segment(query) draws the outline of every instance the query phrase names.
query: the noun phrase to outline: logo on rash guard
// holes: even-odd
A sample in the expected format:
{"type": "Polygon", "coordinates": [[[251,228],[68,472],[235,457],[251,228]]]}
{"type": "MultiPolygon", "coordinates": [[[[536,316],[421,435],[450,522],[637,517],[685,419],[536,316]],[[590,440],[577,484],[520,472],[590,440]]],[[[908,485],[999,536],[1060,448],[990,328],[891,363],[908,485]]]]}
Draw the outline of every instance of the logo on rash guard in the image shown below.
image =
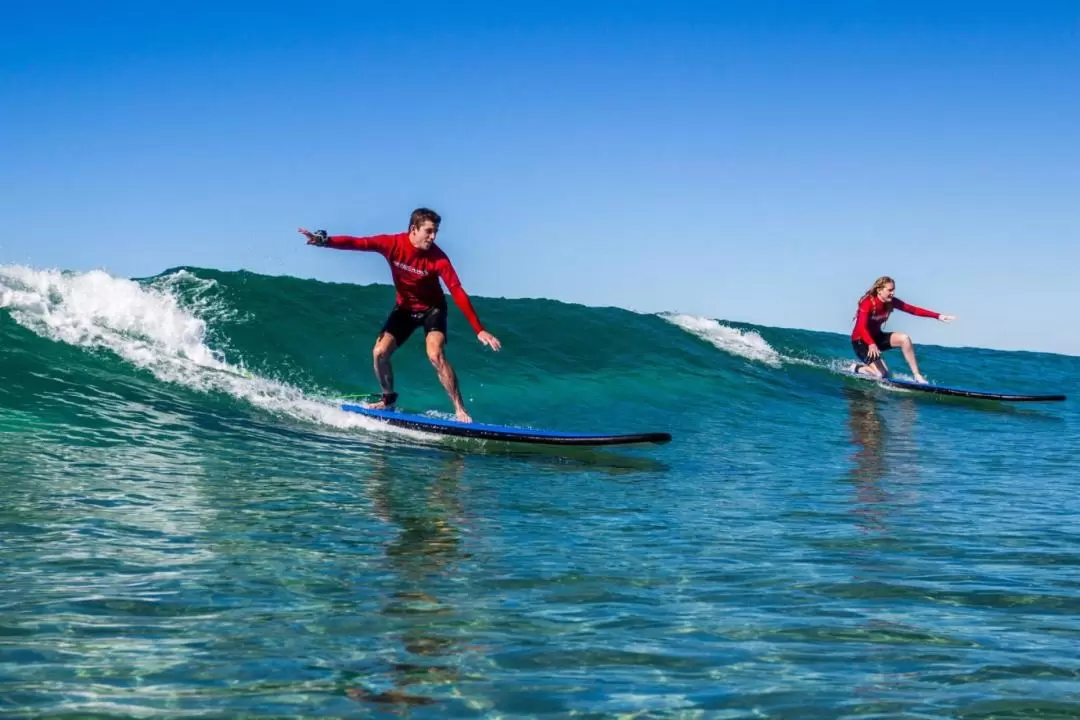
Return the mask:
{"type": "Polygon", "coordinates": [[[431,273],[427,271],[409,266],[397,261],[393,261],[393,265],[398,268],[407,272],[411,273],[415,275],[425,276],[431,273]]]}

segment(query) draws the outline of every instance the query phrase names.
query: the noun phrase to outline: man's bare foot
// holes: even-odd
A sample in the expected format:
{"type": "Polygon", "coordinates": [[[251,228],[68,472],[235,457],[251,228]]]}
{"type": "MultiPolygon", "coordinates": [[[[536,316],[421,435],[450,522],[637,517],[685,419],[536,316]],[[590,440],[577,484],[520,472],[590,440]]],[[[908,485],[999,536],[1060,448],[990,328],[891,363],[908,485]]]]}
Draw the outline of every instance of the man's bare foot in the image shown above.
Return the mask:
{"type": "Polygon", "coordinates": [[[389,410],[394,410],[398,395],[394,392],[383,393],[380,400],[362,404],[368,409],[389,410]]]}
{"type": "Polygon", "coordinates": [[[919,373],[914,373],[914,377],[917,382],[921,384],[928,384],[928,382],[924,376],[919,373]]]}
{"type": "Polygon", "coordinates": [[[467,423],[471,423],[472,419],[466,411],[462,407],[456,411],[455,417],[457,421],[467,423]]]}

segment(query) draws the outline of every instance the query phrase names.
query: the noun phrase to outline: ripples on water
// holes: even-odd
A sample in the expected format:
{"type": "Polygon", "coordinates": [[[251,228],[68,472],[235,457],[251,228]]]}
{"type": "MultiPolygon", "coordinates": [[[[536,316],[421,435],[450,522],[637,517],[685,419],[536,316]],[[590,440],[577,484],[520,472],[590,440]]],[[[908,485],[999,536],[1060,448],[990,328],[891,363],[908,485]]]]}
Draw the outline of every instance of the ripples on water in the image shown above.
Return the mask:
{"type": "Polygon", "coordinates": [[[114,716],[145,714],[499,716],[600,716],[633,712],[710,717],[1072,717],[1080,713],[1080,575],[1071,455],[1038,459],[1029,446],[989,456],[985,442],[953,443],[943,431],[956,411],[849,392],[845,423],[786,440],[783,422],[729,442],[722,422],[647,459],[593,452],[568,460],[541,453],[471,452],[245,420],[220,421],[195,409],[121,403],[102,410],[110,425],[26,426],[11,432],[4,451],[3,586],[0,590],[0,708],[6,712],[114,716]],[[799,452],[803,440],[829,449],[810,464],[799,452]],[[1037,491],[1018,474],[1040,478],[1037,491]]]}

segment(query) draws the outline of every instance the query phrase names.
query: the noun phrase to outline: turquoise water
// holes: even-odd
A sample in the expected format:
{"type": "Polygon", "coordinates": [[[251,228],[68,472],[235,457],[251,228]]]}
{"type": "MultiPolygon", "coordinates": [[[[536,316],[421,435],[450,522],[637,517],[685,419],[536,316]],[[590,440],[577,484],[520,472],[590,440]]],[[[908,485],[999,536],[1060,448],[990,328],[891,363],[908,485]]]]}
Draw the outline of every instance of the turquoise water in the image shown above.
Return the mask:
{"type": "MultiPolygon", "coordinates": [[[[840,374],[851,348],[842,335],[774,329],[679,315],[648,315],[535,300],[476,299],[479,314],[505,345],[498,355],[479,346],[452,309],[449,351],[475,419],[581,431],[671,431],[667,446],[565,452],[436,439],[387,428],[337,408],[342,396],[373,391],[369,347],[392,301],[392,290],[188,268],[141,281],[0,266],[0,491],[0,716],[598,717],[821,718],[854,717],[1072,718],[1080,716],[1080,453],[1076,404],[1080,358],[920,346],[922,368],[933,381],[1011,391],[1067,393],[1065,404],[1015,406],[940,399],[878,388],[840,374]]],[[[415,340],[395,357],[403,407],[447,415],[451,408],[415,340]]],[[[918,320],[904,325],[918,341],[918,320]]]]}

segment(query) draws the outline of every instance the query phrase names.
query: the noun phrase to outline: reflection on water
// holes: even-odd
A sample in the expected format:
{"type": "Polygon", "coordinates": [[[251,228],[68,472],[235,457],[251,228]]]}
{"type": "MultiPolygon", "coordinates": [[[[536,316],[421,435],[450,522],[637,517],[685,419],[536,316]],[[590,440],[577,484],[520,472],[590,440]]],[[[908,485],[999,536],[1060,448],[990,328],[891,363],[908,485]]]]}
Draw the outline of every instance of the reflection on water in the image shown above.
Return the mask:
{"type": "MultiPolygon", "coordinates": [[[[899,571],[889,552],[883,551],[882,542],[893,533],[887,521],[895,500],[886,486],[891,480],[896,481],[903,470],[895,465],[897,448],[909,442],[912,414],[898,418],[893,415],[886,421],[884,410],[889,401],[874,393],[846,387],[845,392],[848,402],[848,426],[852,445],[850,479],[855,489],[853,512],[865,539],[853,545],[848,557],[851,564],[849,584],[855,594],[874,594],[877,588],[886,587],[899,571]]],[[[863,703],[881,703],[908,680],[905,674],[887,670],[891,665],[890,649],[886,645],[868,642],[864,654],[864,666],[868,671],[860,682],[853,684],[853,692],[863,703]]],[[[853,630],[861,638],[902,637],[914,631],[900,618],[865,611],[853,630]]]]}
{"type": "Polygon", "coordinates": [[[848,402],[848,425],[852,446],[849,476],[855,490],[856,514],[860,516],[866,531],[885,531],[884,518],[887,505],[896,504],[904,493],[909,494],[920,474],[920,446],[916,429],[918,419],[916,403],[909,398],[899,397],[884,399],[874,393],[846,387],[844,392],[848,402]],[[884,413],[886,406],[889,411],[888,421],[884,413]]]}
{"type": "Polygon", "coordinates": [[[880,405],[881,401],[873,394],[850,388],[845,388],[849,409],[848,424],[854,449],[851,455],[852,465],[849,475],[855,488],[856,513],[866,531],[880,531],[885,529],[880,506],[888,500],[888,495],[882,484],[887,472],[885,457],[886,453],[887,430],[880,405]]]}
{"type": "Polygon", "coordinates": [[[374,515],[398,530],[385,547],[384,565],[391,575],[380,611],[386,620],[391,646],[377,667],[372,667],[362,684],[347,689],[348,696],[357,701],[398,706],[428,705],[437,701],[424,692],[457,682],[467,649],[457,631],[465,624],[456,621],[458,614],[449,591],[467,554],[463,553],[461,526],[464,514],[460,494],[460,482],[465,466],[465,457],[453,454],[437,462],[406,463],[381,451],[371,454],[372,466],[368,484],[374,515]]]}

